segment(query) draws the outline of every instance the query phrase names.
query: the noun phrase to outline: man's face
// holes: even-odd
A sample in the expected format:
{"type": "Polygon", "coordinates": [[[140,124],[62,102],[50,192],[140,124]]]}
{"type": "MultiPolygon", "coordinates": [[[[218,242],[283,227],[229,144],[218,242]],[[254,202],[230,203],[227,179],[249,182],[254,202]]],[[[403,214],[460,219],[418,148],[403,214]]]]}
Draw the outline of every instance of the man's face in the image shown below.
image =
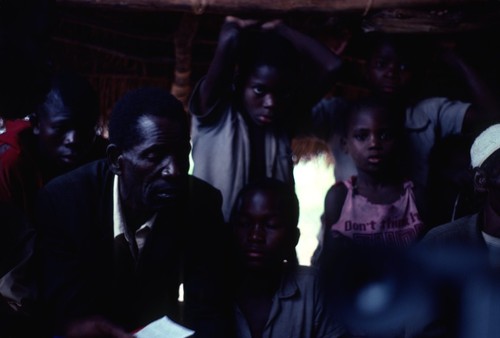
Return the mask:
{"type": "Polygon", "coordinates": [[[395,47],[387,43],[379,46],[367,61],[367,79],[371,87],[382,95],[393,96],[404,91],[411,80],[413,75],[409,65],[406,61],[402,59],[395,47]]]}
{"type": "Polygon", "coordinates": [[[236,217],[233,230],[238,251],[243,262],[248,268],[255,269],[266,269],[279,267],[288,253],[292,251],[296,243],[296,239],[297,229],[289,224],[283,206],[277,193],[270,191],[260,191],[252,191],[243,196],[241,207],[236,217]]]}
{"type": "Polygon", "coordinates": [[[500,216],[500,151],[498,150],[494,153],[493,153],[487,161],[489,162],[486,170],[483,170],[483,174],[485,178],[485,186],[487,194],[487,201],[491,208],[500,216]]]}
{"type": "Polygon", "coordinates": [[[291,80],[286,80],[286,77],[282,76],[276,68],[264,65],[258,67],[252,72],[244,85],[243,92],[243,101],[244,107],[249,116],[254,123],[259,126],[264,126],[273,124],[277,119],[281,118],[292,92],[291,80]]]}
{"type": "Polygon", "coordinates": [[[87,121],[77,118],[75,114],[65,107],[51,111],[46,111],[38,117],[38,121],[34,127],[34,133],[38,136],[39,148],[41,154],[45,162],[51,166],[59,170],[66,171],[71,169],[80,164],[89,150],[95,138],[95,126],[93,121],[87,121]]]}
{"type": "Polygon", "coordinates": [[[175,122],[165,117],[146,115],[139,118],[138,125],[139,142],[131,148],[125,151],[119,156],[120,196],[125,206],[133,210],[146,211],[156,211],[186,192],[189,166],[189,154],[190,148],[189,137],[179,122],[175,122]]]}

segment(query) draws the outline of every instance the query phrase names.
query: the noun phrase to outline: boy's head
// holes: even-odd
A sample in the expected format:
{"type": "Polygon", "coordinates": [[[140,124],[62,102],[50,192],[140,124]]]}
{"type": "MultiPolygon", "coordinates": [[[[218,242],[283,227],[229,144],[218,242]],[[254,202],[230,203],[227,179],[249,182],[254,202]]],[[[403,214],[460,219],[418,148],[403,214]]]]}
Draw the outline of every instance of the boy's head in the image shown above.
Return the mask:
{"type": "Polygon", "coordinates": [[[475,140],[470,150],[471,160],[471,165],[475,171],[474,184],[476,191],[480,193],[486,194],[486,201],[495,212],[500,215],[500,124],[496,124],[483,131],[475,140]]]}
{"type": "Polygon", "coordinates": [[[296,261],[295,247],[301,234],[298,228],[299,206],[297,197],[292,187],[285,183],[272,179],[266,179],[247,186],[241,190],[234,205],[231,216],[231,222],[233,229],[235,247],[243,264],[249,269],[262,270],[272,270],[280,267],[285,260],[292,263],[296,261]]]}
{"type": "Polygon", "coordinates": [[[368,172],[373,172],[385,169],[395,161],[396,157],[398,140],[401,140],[401,135],[402,125],[401,114],[393,107],[378,99],[373,98],[369,98],[353,103],[349,110],[345,120],[344,134],[341,141],[345,151],[352,157],[358,169],[368,172]]]}
{"type": "Polygon", "coordinates": [[[417,50],[408,37],[394,36],[378,33],[373,33],[367,39],[367,49],[366,76],[368,84],[375,93],[382,96],[393,97],[397,95],[406,94],[414,76],[417,56],[417,50]]]}
{"type": "Polygon", "coordinates": [[[297,51],[290,42],[275,33],[267,32],[248,32],[242,39],[239,54],[237,75],[235,81],[237,95],[241,101],[240,105],[253,123],[259,126],[270,125],[283,118],[283,114],[291,105],[295,98],[297,85],[299,80],[300,64],[297,51]]]}
{"type": "Polygon", "coordinates": [[[99,107],[97,94],[86,80],[76,74],[66,73],[58,73],[52,77],[50,88],[42,103],[31,117],[33,132],[37,137],[38,149],[43,160],[57,171],[67,171],[82,163],[96,136],[95,130],[99,116],[99,107]]]}

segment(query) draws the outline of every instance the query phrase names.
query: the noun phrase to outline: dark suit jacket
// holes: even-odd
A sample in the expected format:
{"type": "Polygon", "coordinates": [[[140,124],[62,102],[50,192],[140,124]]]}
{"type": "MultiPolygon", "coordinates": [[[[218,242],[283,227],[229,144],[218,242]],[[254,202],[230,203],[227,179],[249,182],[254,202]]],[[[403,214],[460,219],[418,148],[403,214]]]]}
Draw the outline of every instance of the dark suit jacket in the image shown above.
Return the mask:
{"type": "Polygon", "coordinates": [[[221,212],[221,194],[206,182],[193,177],[189,177],[189,191],[184,198],[160,211],[138,260],[134,260],[127,245],[114,239],[112,210],[113,176],[105,161],[97,161],[55,179],[41,191],[37,204],[37,215],[40,237],[38,248],[41,278],[40,284],[42,301],[45,307],[48,321],[52,321],[56,331],[71,319],[89,315],[102,315],[129,330],[137,329],[157,318],[166,315],[196,330],[198,336],[222,337],[227,335],[225,316],[230,310],[226,287],[227,283],[225,256],[228,239],[221,212]],[[184,284],[184,303],[181,307],[177,300],[180,282],[184,284]]]}

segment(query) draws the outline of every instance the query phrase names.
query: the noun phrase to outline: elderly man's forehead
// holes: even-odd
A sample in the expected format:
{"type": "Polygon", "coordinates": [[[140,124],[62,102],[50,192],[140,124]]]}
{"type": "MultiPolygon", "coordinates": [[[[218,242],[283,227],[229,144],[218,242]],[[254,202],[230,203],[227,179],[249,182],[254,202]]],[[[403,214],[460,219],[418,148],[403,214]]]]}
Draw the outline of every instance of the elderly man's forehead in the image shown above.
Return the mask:
{"type": "Polygon", "coordinates": [[[181,122],[166,116],[159,116],[146,114],[140,116],[137,121],[138,130],[143,139],[147,139],[160,134],[167,138],[178,139],[189,139],[189,131],[184,124],[181,122]]]}

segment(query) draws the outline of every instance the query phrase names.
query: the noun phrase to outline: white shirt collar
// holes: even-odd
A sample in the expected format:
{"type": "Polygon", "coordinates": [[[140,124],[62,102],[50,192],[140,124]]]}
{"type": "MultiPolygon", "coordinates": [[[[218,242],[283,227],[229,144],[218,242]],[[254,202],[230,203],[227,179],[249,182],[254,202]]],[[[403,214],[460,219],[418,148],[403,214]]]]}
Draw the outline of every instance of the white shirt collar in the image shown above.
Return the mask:
{"type": "MultiPolygon", "coordinates": [[[[127,231],[125,231],[126,224],[123,215],[119,191],[119,176],[115,175],[113,185],[113,219],[114,239],[121,234],[124,234],[126,240],[130,243],[130,239],[128,235],[127,231]]],[[[152,217],[136,230],[134,240],[136,241],[139,251],[144,247],[145,238],[151,229],[156,218],[157,214],[156,212],[152,217]]]]}

